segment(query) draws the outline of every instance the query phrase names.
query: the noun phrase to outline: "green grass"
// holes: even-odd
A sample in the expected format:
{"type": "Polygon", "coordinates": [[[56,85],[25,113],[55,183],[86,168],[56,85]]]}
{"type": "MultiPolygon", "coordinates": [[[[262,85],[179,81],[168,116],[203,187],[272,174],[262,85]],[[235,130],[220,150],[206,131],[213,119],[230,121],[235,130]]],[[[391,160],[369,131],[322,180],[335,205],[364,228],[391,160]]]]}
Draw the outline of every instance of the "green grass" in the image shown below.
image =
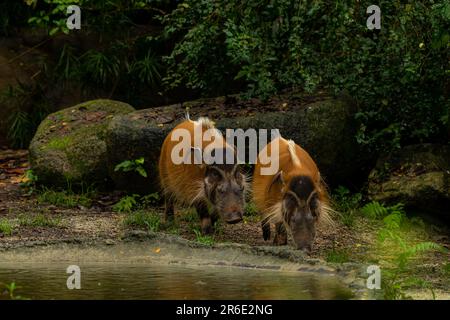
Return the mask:
{"type": "Polygon", "coordinates": [[[444,264],[442,268],[442,271],[444,275],[450,278],[450,262],[448,262],[444,264]]]}
{"type": "Polygon", "coordinates": [[[339,213],[339,218],[342,223],[343,224],[348,227],[352,229],[355,225],[357,213],[357,210],[349,210],[349,211],[341,213],[339,213]]]}
{"type": "Polygon", "coordinates": [[[81,194],[76,194],[70,191],[58,191],[49,189],[45,189],[37,196],[37,200],[39,204],[48,204],[55,205],[59,207],[72,208],[76,207],[79,205],[85,207],[91,207],[91,196],[89,192],[81,194]]]}
{"type": "Polygon", "coordinates": [[[157,212],[151,211],[146,211],[141,210],[126,214],[124,221],[124,223],[126,226],[146,228],[147,230],[157,232],[155,231],[159,231],[161,224],[161,220],[160,216],[157,212]]]}
{"type": "Polygon", "coordinates": [[[215,241],[214,240],[212,236],[206,235],[202,235],[201,231],[197,229],[194,229],[194,232],[196,236],[196,241],[203,244],[208,245],[213,245],[215,241]]]}
{"type": "Polygon", "coordinates": [[[57,227],[61,225],[61,218],[56,218],[40,213],[34,216],[27,216],[23,215],[19,216],[19,225],[21,226],[36,227],[57,227]]]}
{"type": "Polygon", "coordinates": [[[0,233],[2,233],[7,236],[11,235],[14,229],[14,227],[8,219],[2,218],[4,219],[0,219],[0,233]]]}
{"type": "Polygon", "coordinates": [[[244,215],[247,216],[258,216],[258,212],[256,206],[253,202],[247,202],[244,209],[244,215]]]}
{"type": "Polygon", "coordinates": [[[190,224],[198,222],[199,220],[198,214],[194,208],[187,208],[189,209],[185,209],[181,210],[180,220],[190,223],[190,224]]]}
{"type": "Polygon", "coordinates": [[[341,222],[347,227],[352,228],[355,226],[356,220],[362,201],[362,193],[351,193],[346,187],[340,186],[334,190],[332,196],[334,209],[338,212],[338,217],[341,222]]]}
{"type": "Polygon", "coordinates": [[[327,262],[332,263],[342,263],[347,262],[350,260],[350,256],[347,250],[339,249],[332,249],[326,253],[326,257],[325,258],[327,262]]]}

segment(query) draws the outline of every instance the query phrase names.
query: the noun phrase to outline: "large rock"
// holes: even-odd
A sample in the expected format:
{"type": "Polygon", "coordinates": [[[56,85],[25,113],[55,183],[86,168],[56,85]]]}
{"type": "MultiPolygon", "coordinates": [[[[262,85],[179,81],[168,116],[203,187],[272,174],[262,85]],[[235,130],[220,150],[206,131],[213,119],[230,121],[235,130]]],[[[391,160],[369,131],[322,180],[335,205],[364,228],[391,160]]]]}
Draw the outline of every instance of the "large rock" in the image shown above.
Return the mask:
{"type": "Polygon", "coordinates": [[[104,184],[108,177],[105,136],[108,123],[114,116],[126,114],[136,110],[126,103],[109,100],[93,100],[50,114],[40,125],[30,144],[29,150],[31,167],[41,183],[54,186],[67,187],[68,182],[72,185],[87,184],[104,184]]]}
{"type": "Polygon", "coordinates": [[[227,128],[279,129],[282,136],[294,140],[307,150],[318,163],[319,167],[327,182],[333,185],[359,182],[367,177],[368,171],[364,170],[363,164],[367,163],[367,158],[363,158],[355,138],[356,125],[354,119],[354,110],[350,103],[343,100],[326,97],[303,97],[292,95],[284,95],[265,102],[254,100],[244,101],[235,96],[201,100],[158,108],[146,109],[115,117],[110,123],[107,136],[108,162],[109,172],[118,188],[133,192],[143,193],[158,190],[157,169],[160,148],[167,133],[177,124],[184,119],[187,107],[193,120],[201,116],[207,116],[216,122],[216,126],[223,131],[227,128]],[[125,160],[136,159],[140,157],[145,157],[144,166],[148,173],[148,178],[144,178],[133,172],[114,172],[115,166],[125,160]]]}
{"type": "Polygon", "coordinates": [[[435,213],[439,215],[446,220],[450,220],[450,146],[446,145],[430,144],[421,144],[408,146],[381,157],[378,161],[375,168],[370,174],[369,180],[368,190],[370,199],[390,203],[401,202],[410,207],[416,207],[423,211],[435,213]]]}

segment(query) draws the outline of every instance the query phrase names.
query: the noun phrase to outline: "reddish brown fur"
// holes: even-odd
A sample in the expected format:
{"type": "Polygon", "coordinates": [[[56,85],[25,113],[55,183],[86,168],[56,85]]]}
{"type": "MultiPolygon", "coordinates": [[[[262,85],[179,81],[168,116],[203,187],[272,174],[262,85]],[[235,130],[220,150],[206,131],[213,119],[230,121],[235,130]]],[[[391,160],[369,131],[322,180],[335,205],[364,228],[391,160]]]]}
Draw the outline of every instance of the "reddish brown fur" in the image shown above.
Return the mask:
{"type": "MultiPolygon", "coordinates": [[[[263,165],[258,161],[255,167],[253,178],[253,200],[256,206],[263,218],[263,223],[275,222],[277,225],[277,231],[282,228],[281,223],[285,223],[282,210],[282,200],[289,188],[291,181],[294,177],[305,176],[310,177],[314,185],[314,188],[318,195],[321,206],[321,210],[319,210],[318,222],[331,220],[328,215],[329,209],[326,189],[321,180],[320,174],[316,164],[307,152],[299,146],[282,138],[276,138],[259,153],[266,152],[271,156],[271,151],[275,142],[279,143],[279,172],[281,171],[281,179],[277,183],[276,178],[276,174],[272,175],[262,175],[260,171],[262,167],[267,167],[270,165],[263,165]]],[[[277,233],[274,241],[279,244],[285,244],[287,240],[286,235],[281,235],[277,233]]],[[[265,239],[268,236],[264,235],[265,239]]]]}
{"type": "Polygon", "coordinates": [[[202,135],[206,130],[211,129],[215,130],[212,122],[205,118],[201,118],[197,121],[185,120],[174,128],[167,136],[162,146],[159,164],[159,172],[161,185],[166,198],[166,219],[173,217],[173,201],[186,205],[194,205],[202,221],[202,231],[209,234],[213,225],[218,216],[223,216],[227,223],[236,223],[242,219],[244,195],[243,197],[244,181],[243,177],[236,165],[218,165],[194,164],[195,154],[199,156],[207,148],[212,148],[218,150],[226,149],[235,154],[234,148],[228,145],[218,130],[218,135],[211,141],[204,141],[199,138],[200,146],[195,146],[194,127],[200,126],[202,135]],[[190,134],[192,147],[199,147],[195,150],[191,150],[190,158],[191,163],[175,164],[171,158],[172,151],[179,141],[172,141],[173,132],[178,129],[186,129],[190,134]],[[214,207],[210,217],[208,207],[214,207]]]}

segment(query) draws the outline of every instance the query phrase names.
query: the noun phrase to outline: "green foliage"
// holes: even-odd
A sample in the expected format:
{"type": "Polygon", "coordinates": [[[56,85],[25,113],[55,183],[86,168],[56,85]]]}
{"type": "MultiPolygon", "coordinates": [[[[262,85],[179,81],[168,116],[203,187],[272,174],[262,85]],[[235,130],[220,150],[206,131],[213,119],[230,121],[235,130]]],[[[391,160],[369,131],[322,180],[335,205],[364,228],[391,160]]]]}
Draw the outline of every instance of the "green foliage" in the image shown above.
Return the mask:
{"type": "MultiPolygon", "coordinates": [[[[450,4],[445,0],[422,0],[413,2],[382,0],[376,4],[382,8],[382,28],[378,31],[369,31],[366,26],[368,0],[308,1],[277,0],[272,2],[224,0],[187,0],[180,3],[162,0],[108,1],[80,0],[29,0],[0,3],[0,33],[9,34],[17,26],[22,27],[27,20],[30,26],[46,29],[52,37],[67,32],[65,10],[69,4],[76,4],[83,8],[82,30],[98,41],[81,46],[66,43],[61,49],[55,63],[49,60],[44,63],[41,74],[33,80],[47,91],[70,83],[80,85],[85,91],[98,90],[135,105],[142,105],[150,86],[156,97],[165,92],[169,94],[175,90],[197,94],[218,95],[242,91],[246,97],[256,96],[266,98],[287,89],[310,93],[320,90],[333,94],[345,92],[356,99],[358,109],[356,116],[358,123],[357,141],[366,146],[369,152],[397,148],[407,143],[424,142],[446,142],[449,104],[448,95],[449,80],[450,4]]],[[[20,112],[11,113],[9,136],[16,146],[25,147],[36,128],[40,115],[39,108],[50,104],[46,100],[37,103],[36,95],[27,94],[28,103],[18,103],[20,112]]],[[[38,92],[35,88],[24,92],[38,92]]]]}
{"type": "Polygon", "coordinates": [[[206,235],[202,235],[201,231],[197,229],[192,230],[194,231],[196,237],[196,241],[203,244],[211,246],[214,244],[214,239],[212,236],[206,235]]]}
{"type": "Polygon", "coordinates": [[[444,274],[449,277],[450,277],[450,262],[447,262],[442,268],[443,274],[444,274]]]}
{"type": "Polygon", "coordinates": [[[387,207],[383,205],[376,201],[374,201],[367,204],[361,208],[361,212],[366,216],[372,219],[379,219],[384,218],[385,225],[395,224],[399,225],[405,213],[403,204],[399,203],[395,205],[387,207]]]}
{"type": "Polygon", "coordinates": [[[356,193],[352,194],[347,188],[343,186],[339,186],[334,190],[333,195],[334,204],[335,204],[337,210],[340,211],[346,212],[348,211],[359,207],[361,203],[362,199],[362,194],[360,193],[356,193]]]}
{"type": "Polygon", "coordinates": [[[101,84],[105,84],[118,78],[119,74],[120,65],[120,61],[117,56],[108,54],[107,53],[93,50],[90,50],[83,55],[84,62],[83,66],[85,71],[86,81],[92,80],[96,83],[101,84]]]}
{"type": "Polygon", "coordinates": [[[140,196],[136,194],[124,196],[113,206],[113,210],[119,212],[130,212],[137,209],[141,209],[141,210],[145,209],[150,208],[158,204],[161,199],[159,194],[156,192],[144,196],[140,196]]]}
{"type": "Polygon", "coordinates": [[[127,226],[140,227],[145,227],[147,230],[155,232],[159,231],[161,222],[160,215],[156,212],[151,211],[151,212],[140,210],[132,213],[127,214],[124,220],[124,224],[127,226]]]}
{"type": "Polygon", "coordinates": [[[141,176],[146,177],[147,177],[147,173],[143,166],[144,162],[144,158],[140,156],[140,158],[133,160],[126,160],[122,162],[115,167],[114,171],[119,171],[128,172],[133,171],[138,172],[141,176]]]}
{"type": "MultiPolygon", "coordinates": [[[[438,244],[431,242],[410,243],[406,238],[402,229],[410,225],[402,204],[397,204],[393,206],[385,206],[377,202],[373,202],[366,205],[362,208],[362,212],[371,219],[382,219],[383,223],[383,227],[379,230],[378,237],[381,245],[388,242],[394,245],[396,249],[392,262],[394,267],[383,269],[382,282],[383,290],[385,299],[411,299],[411,297],[405,294],[405,288],[413,285],[431,289],[430,285],[425,280],[410,276],[403,276],[407,271],[411,261],[420,254],[432,251],[448,252],[447,250],[438,244]]],[[[435,293],[431,290],[433,297],[435,293]]]]}
{"type": "Polygon", "coordinates": [[[244,209],[244,215],[247,216],[258,216],[258,211],[255,204],[252,202],[247,202],[244,209]]]}
{"type": "MultiPolygon", "coordinates": [[[[68,35],[69,31],[66,25],[67,14],[66,13],[67,7],[70,5],[79,5],[84,1],[78,0],[42,0],[46,5],[50,6],[51,10],[49,13],[44,11],[45,10],[38,11],[38,14],[28,20],[29,23],[40,27],[44,27],[48,28],[50,36],[57,34],[58,32],[62,32],[68,35]]],[[[35,0],[27,0],[26,3],[30,6],[36,7],[36,5],[41,1],[35,0]]]]}
{"type": "Polygon", "coordinates": [[[19,82],[17,86],[10,86],[0,94],[0,107],[10,110],[10,115],[7,119],[7,137],[13,147],[18,148],[26,148],[31,140],[38,126],[49,112],[48,104],[43,93],[43,88],[39,85],[27,85],[19,82]]]}
{"type": "Polygon", "coordinates": [[[28,300],[28,299],[19,295],[16,295],[16,289],[21,288],[17,286],[15,282],[11,282],[10,284],[3,284],[3,286],[6,291],[8,295],[11,300],[28,300]]]}
{"type": "Polygon", "coordinates": [[[37,197],[37,201],[42,204],[44,203],[67,208],[74,208],[78,206],[90,207],[92,202],[90,193],[77,194],[69,190],[59,191],[44,188],[44,189],[37,197]]]}
{"type": "Polygon", "coordinates": [[[139,196],[135,193],[134,195],[122,197],[113,207],[113,210],[117,212],[130,212],[135,208],[137,204],[137,200],[135,199],[139,196]]]}
{"type": "Polygon", "coordinates": [[[42,81],[46,83],[51,83],[52,87],[74,84],[80,85],[84,93],[89,95],[99,89],[109,91],[110,96],[117,94],[121,100],[126,100],[135,106],[139,96],[147,90],[149,86],[153,89],[161,89],[161,78],[164,71],[161,61],[162,52],[167,45],[161,45],[161,39],[151,36],[154,32],[147,25],[153,26],[158,23],[155,19],[155,15],[163,13],[162,8],[172,7],[169,1],[163,0],[122,0],[106,1],[84,0],[29,0],[25,10],[28,10],[28,18],[23,19],[32,27],[47,30],[50,37],[56,37],[62,33],[72,35],[81,32],[76,30],[69,31],[66,25],[67,14],[66,10],[68,5],[78,5],[82,10],[82,29],[94,37],[98,37],[98,43],[90,43],[86,46],[81,47],[70,42],[59,48],[60,52],[56,63],[47,63],[42,81]]]}
{"type": "Polygon", "coordinates": [[[148,52],[144,58],[140,60],[137,60],[131,65],[129,73],[137,76],[141,83],[147,84],[151,86],[155,86],[160,81],[161,77],[160,73],[161,65],[157,57],[153,53],[148,52]]]}
{"type": "Polygon", "coordinates": [[[350,257],[348,252],[347,250],[339,249],[330,249],[326,254],[325,259],[327,262],[334,263],[343,263],[348,262],[350,257]]]}
{"type": "Polygon", "coordinates": [[[333,204],[335,208],[339,215],[341,222],[345,225],[349,227],[353,227],[355,223],[355,219],[362,201],[362,197],[361,193],[356,193],[352,194],[345,186],[340,186],[334,190],[333,195],[333,204]]]}
{"type": "Polygon", "coordinates": [[[155,192],[144,196],[142,196],[140,200],[141,206],[146,207],[150,207],[155,205],[158,204],[161,199],[160,195],[156,192],[155,192]]]}
{"type": "Polygon", "coordinates": [[[197,222],[199,218],[198,219],[198,215],[195,209],[191,208],[186,209],[182,210],[182,214],[180,215],[180,219],[184,221],[192,224],[197,222]]]}
{"type": "Polygon", "coordinates": [[[21,185],[19,186],[28,190],[28,194],[32,194],[36,189],[36,185],[38,181],[38,177],[31,169],[27,169],[25,173],[23,178],[19,185],[21,185]]]}
{"type": "Polygon", "coordinates": [[[61,218],[57,217],[52,217],[48,215],[41,213],[38,214],[33,216],[25,215],[20,215],[19,218],[19,224],[20,226],[31,227],[57,227],[61,225],[61,218]]]}
{"type": "Polygon", "coordinates": [[[245,86],[247,95],[265,98],[286,88],[296,88],[308,92],[323,88],[335,93],[346,91],[357,100],[359,107],[357,119],[360,123],[357,139],[362,144],[368,145],[373,149],[398,147],[403,142],[439,139],[445,136],[449,104],[445,97],[449,71],[450,5],[447,0],[407,2],[384,0],[377,3],[382,9],[382,27],[380,31],[369,31],[366,26],[366,8],[373,3],[369,1],[354,2],[349,0],[329,1],[297,1],[279,0],[270,2],[223,0],[188,0],[179,4],[177,9],[162,18],[166,37],[177,40],[173,50],[165,59],[168,69],[164,82],[170,87],[184,86],[210,94],[224,93],[245,86]]]}
{"type": "Polygon", "coordinates": [[[84,192],[86,193],[77,194],[69,190],[60,191],[44,188],[42,192],[38,194],[37,199],[38,203],[43,204],[49,204],[62,207],[69,208],[74,208],[78,206],[89,207],[91,206],[92,191],[84,192]]]}
{"type": "Polygon", "coordinates": [[[4,218],[0,219],[0,233],[1,233],[7,236],[11,235],[14,230],[14,227],[8,219],[4,218]]]}

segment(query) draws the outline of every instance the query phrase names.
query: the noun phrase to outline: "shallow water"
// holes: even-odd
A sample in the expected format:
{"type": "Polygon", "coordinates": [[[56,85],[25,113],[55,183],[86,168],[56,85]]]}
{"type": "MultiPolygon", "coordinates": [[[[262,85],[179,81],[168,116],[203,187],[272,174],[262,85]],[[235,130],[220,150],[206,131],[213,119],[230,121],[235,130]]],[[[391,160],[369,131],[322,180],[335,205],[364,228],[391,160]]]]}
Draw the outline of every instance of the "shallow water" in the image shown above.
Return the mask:
{"type": "MultiPolygon", "coordinates": [[[[81,289],[68,290],[66,283],[67,279],[70,275],[66,273],[67,264],[31,264],[21,263],[20,266],[7,264],[0,264],[0,285],[15,282],[18,287],[14,294],[31,299],[349,299],[353,297],[352,292],[331,275],[323,275],[311,273],[287,272],[247,269],[228,267],[190,267],[169,265],[109,263],[85,264],[80,265],[81,271],[81,289]]],[[[0,299],[8,299],[7,292],[0,292],[0,299]]]]}

